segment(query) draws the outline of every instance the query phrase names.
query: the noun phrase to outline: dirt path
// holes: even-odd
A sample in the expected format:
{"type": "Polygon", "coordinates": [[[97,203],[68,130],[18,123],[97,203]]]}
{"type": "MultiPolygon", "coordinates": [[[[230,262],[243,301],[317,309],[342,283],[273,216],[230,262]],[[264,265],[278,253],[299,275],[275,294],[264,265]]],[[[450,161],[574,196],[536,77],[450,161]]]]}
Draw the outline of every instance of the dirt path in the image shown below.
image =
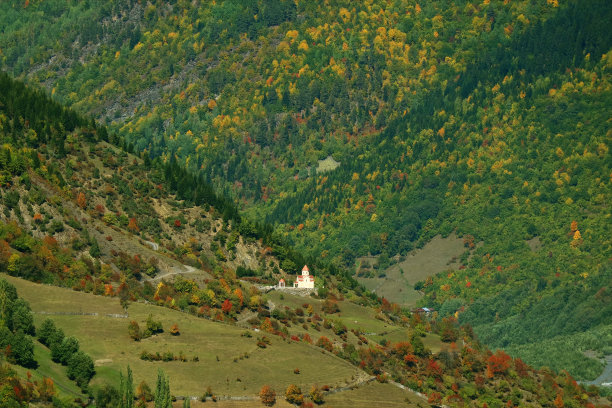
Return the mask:
{"type": "Polygon", "coordinates": [[[200,272],[202,273],[204,272],[191,266],[182,264],[182,266],[174,266],[170,268],[170,271],[157,275],[153,278],[149,281],[157,281],[170,276],[181,274],[187,274],[200,272]],[[184,270],[180,269],[184,268],[184,270]]]}
{"type": "Polygon", "coordinates": [[[255,312],[250,311],[245,314],[245,315],[235,322],[236,325],[240,325],[246,322],[250,319],[257,316],[257,313],[255,312]]]}

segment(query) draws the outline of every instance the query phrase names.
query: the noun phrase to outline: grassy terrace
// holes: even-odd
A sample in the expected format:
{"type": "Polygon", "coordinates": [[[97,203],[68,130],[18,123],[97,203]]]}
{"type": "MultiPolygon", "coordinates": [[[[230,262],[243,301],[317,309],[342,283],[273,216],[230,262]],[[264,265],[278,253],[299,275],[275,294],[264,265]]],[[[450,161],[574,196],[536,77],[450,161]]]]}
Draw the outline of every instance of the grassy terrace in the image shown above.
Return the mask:
{"type": "Polygon", "coordinates": [[[158,368],[163,368],[170,378],[173,395],[200,396],[209,385],[216,395],[255,395],[264,384],[271,384],[276,390],[283,390],[293,382],[306,390],[313,384],[339,386],[352,382],[365,374],[348,363],[315,347],[302,343],[286,342],[275,336],[269,336],[271,343],[266,349],[260,349],[256,344],[256,338],[263,334],[252,332],[252,338],[241,336],[245,329],[201,319],[184,313],[156,306],[134,303],[129,306],[130,319],[106,317],[106,314],[122,313],[118,300],[54,287],[36,284],[7,276],[3,276],[17,287],[19,295],[30,302],[37,326],[48,316],[67,334],[75,336],[79,339],[82,349],[96,361],[97,374],[92,381],[93,386],[106,382],[118,383],[118,373],[129,365],[133,368],[135,384],[144,380],[154,388],[158,368]],[[127,328],[129,320],[136,320],[143,327],[149,314],[162,323],[167,332],[136,343],[129,337],[127,328]],[[199,362],[145,362],[138,357],[143,350],[154,353],[170,351],[177,355],[182,351],[190,361],[195,356],[199,357],[199,362]],[[45,315],[40,312],[52,313],[63,312],[98,313],[98,316],[59,315],[45,315]],[[171,336],[167,330],[174,323],[179,325],[181,336],[171,336]],[[293,374],[294,368],[300,368],[300,375],[293,374]],[[247,352],[248,358],[239,358],[247,352]]]}

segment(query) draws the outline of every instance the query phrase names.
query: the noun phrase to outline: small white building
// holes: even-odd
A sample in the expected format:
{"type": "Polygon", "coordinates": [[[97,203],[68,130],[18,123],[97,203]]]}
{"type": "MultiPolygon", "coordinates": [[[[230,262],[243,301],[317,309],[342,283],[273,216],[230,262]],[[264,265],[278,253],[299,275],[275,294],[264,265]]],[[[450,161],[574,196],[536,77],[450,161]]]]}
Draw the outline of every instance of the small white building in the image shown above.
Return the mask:
{"type": "Polygon", "coordinates": [[[314,289],[314,276],[310,275],[307,265],[305,265],[302,270],[302,271],[301,275],[298,275],[294,283],[294,288],[314,289]]]}
{"type": "Polygon", "coordinates": [[[279,288],[284,288],[286,287],[286,283],[284,279],[282,278],[281,278],[278,283],[278,288],[281,289],[279,288]]]}

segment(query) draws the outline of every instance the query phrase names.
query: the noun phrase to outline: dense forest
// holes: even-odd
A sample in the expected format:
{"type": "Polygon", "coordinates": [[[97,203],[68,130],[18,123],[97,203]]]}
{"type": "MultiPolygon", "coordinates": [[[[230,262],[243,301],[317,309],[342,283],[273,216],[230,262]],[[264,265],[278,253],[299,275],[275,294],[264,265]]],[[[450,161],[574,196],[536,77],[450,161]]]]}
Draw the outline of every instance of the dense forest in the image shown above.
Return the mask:
{"type": "MultiPolygon", "coordinates": [[[[302,306],[267,309],[262,292],[238,279],[243,268],[220,263],[212,270],[203,249],[184,246],[174,253],[160,224],[168,221],[179,237],[181,228],[199,232],[201,224],[184,214],[153,222],[155,200],[170,196],[177,207],[185,208],[201,200],[200,218],[222,225],[216,236],[217,254],[232,256],[231,241],[235,231],[245,232],[238,241],[259,238],[263,242],[274,239],[259,235],[256,227],[238,215],[230,203],[214,193],[193,196],[195,180],[179,166],[129,154],[132,148],[113,133],[49,99],[44,93],[2,74],[0,78],[0,138],[3,144],[0,156],[2,183],[0,234],[0,272],[37,282],[44,282],[110,298],[116,297],[126,312],[131,302],[143,301],[216,321],[234,324],[238,315],[246,311],[249,325],[266,334],[257,339],[257,348],[267,348],[272,342],[267,336],[279,336],[295,354],[294,342],[308,343],[353,364],[383,384],[391,380],[422,393],[430,404],[442,403],[463,406],[465,402],[498,406],[507,403],[528,406],[560,405],[586,406],[598,400],[597,388],[583,388],[568,374],[537,370],[501,351],[491,352],[476,339],[469,325],[459,328],[453,319],[433,319],[424,315],[407,313],[384,299],[377,307],[363,308],[358,318],[380,322],[376,325],[412,334],[394,343],[382,336],[378,344],[370,343],[369,334],[345,324],[357,323],[350,311],[344,318],[340,308],[358,307],[342,300],[367,301],[348,290],[355,281],[331,268],[318,270],[325,283],[314,297],[300,298],[302,306]],[[192,263],[213,275],[203,285],[184,277],[151,285],[159,264],[136,254],[108,254],[108,245],[96,242],[95,233],[104,223],[117,239],[123,234],[135,241],[147,238],[165,246],[157,256],[176,256],[181,262],[192,263]],[[429,347],[433,338],[449,344],[435,354],[429,347]],[[218,236],[231,232],[225,243],[218,236]]],[[[4,405],[19,407],[30,403],[66,407],[88,404],[60,393],[53,380],[58,376],[34,379],[29,371],[25,377],[15,372],[23,367],[33,370],[40,364],[66,365],[65,374],[99,407],[144,405],[153,398],[159,406],[170,407],[171,397],[167,378],[165,396],[157,389],[154,396],[144,381],[135,389],[129,364],[127,379],[119,372],[119,389],[99,378],[110,368],[96,367],[76,337],[68,335],[48,316],[35,327],[33,314],[28,302],[18,296],[15,286],[4,279],[0,279],[0,344],[3,350],[0,378],[4,405]]],[[[150,314],[143,329],[132,319],[124,336],[113,340],[118,347],[163,333],[162,324],[150,314]]],[[[184,353],[152,353],[142,350],[140,360],[187,363],[184,353]]],[[[323,403],[330,386],[314,386],[308,397],[317,404],[323,403]]],[[[194,327],[173,325],[168,329],[174,337],[194,327]]],[[[265,263],[285,263],[293,260],[289,256],[277,259],[262,256],[265,263]]],[[[302,402],[305,398],[298,386],[294,388],[294,401],[302,402]]],[[[269,249],[271,254],[289,250],[279,246],[269,249]]],[[[239,337],[252,337],[247,329],[239,337]]],[[[200,188],[211,189],[201,181],[200,188]]]]}
{"type": "MultiPolygon", "coordinates": [[[[553,359],[554,369],[569,368],[582,377],[593,378],[601,366],[571,348],[577,334],[597,338],[612,325],[610,290],[610,178],[612,33],[606,27],[612,16],[612,7],[608,1],[595,0],[586,5],[577,1],[416,1],[313,2],[228,0],[215,2],[68,2],[58,1],[2,2],[0,19],[5,29],[0,41],[2,67],[17,77],[46,86],[54,98],[107,124],[129,151],[141,152],[165,168],[170,185],[186,198],[203,202],[212,199],[212,186],[232,200],[223,201],[225,218],[238,220],[241,209],[262,234],[284,240],[295,247],[293,267],[307,257],[320,259],[342,270],[351,270],[360,256],[376,255],[380,271],[438,234],[458,233],[467,245],[460,268],[416,284],[425,296],[421,305],[432,306],[471,325],[489,346],[505,347],[539,365],[532,343],[571,357],[553,359]],[[534,329],[547,321],[547,330],[534,329]],[[275,233],[263,224],[274,223],[275,233]]],[[[593,349],[609,355],[609,343],[593,341],[593,349]]]]}

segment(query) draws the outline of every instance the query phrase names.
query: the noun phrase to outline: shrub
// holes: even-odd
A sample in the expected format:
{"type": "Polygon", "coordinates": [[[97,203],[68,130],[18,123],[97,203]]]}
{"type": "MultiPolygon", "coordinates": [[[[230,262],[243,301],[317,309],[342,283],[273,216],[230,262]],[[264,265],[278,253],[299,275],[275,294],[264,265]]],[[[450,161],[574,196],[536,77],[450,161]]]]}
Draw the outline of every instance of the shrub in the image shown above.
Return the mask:
{"type": "Polygon", "coordinates": [[[261,337],[258,337],[256,345],[261,348],[265,348],[270,344],[270,340],[265,336],[261,337]]]}
{"type": "Polygon", "coordinates": [[[59,342],[55,343],[51,345],[51,350],[52,360],[63,365],[67,365],[69,360],[79,349],[79,345],[78,340],[74,337],[68,337],[59,342]]]}
{"type": "Polygon", "coordinates": [[[16,363],[22,366],[30,368],[36,368],[37,364],[34,358],[34,346],[33,342],[31,338],[21,331],[19,331],[12,336],[11,347],[11,356],[15,359],[16,363]]]}
{"type": "Polygon", "coordinates": [[[301,389],[295,385],[291,384],[286,390],[285,397],[287,402],[298,405],[302,404],[304,399],[302,393],[301,389]]]}
{"type": "Polygon", "coordinates": [[[97,390],[95,394],[96,402],[96,406],[102,408],[110,408],[120,406],[120,401],[121,397],[117,389],[111,386],[112,385],[105,384],[97,390]]]}
{"type": "Polygon", "coordinates": [[[320,347],[330,352],[334,351],[333,350],[333,345],[331,341],[326,337],[325,336],[321,336],[316,342],[316,346],[320,347]]]}
{"type": "Polygon", "coordinates": [[[50,340],[57,330],[55,324],[51,319],[47,318],[42,323],[38,330],[38,338],[39,342],[46,346],[50,346],[50,340]]]}
{"type": "Polygon", "coordinates": [[[144,381],[142,381],[138,386],[136,389],[136,396],[139,400],[143,400],[147,402],[152,401],[153,399],[153,394],[148,384],[144,381]]]}
{"type": "Polygon", "coordinates": [[[310,397],[313,402],[318,405],[322,404],[324,401],[322,391],[315,385],[313,385],[310,391],[310,397]]]}
{"type": "Polygon", "coordinates": [[[67,376],[76,382],[79,387],[85,390],[89,382],[95,373],[94,364],[90,356],[81,351],[78,351],[72,355],[68,361],[67,376]]]}
{"type": "Polygon", "coordinates": [[[329,314],[332,314],[340,312],[340,310],[335,300],[327,299],[323,302],[322,309],[325,313],[329,314]]]}
{"type": "Polygon", "coordinates": [[[128,327],[128,332],[131,338],[136,341],[140,341],[142,337],[142,333],[138,324],[136,321],[131,321],[128,327]]]}
{"type": "Polygon", "coordinates": [[[152,315],[150,314],[147,319],[147,328],[144,333],[143,337],[149,337],[156,334],[164,332],[163,331],[162,324],[158,321],[154,321],[152,315]]]}
{"type": "Polygon", "coordinates": [[[264,405],[269,406],[273,406],[276,401],[276,394],[274,390],[268,385],[264,385],[261,389],[259,395],[261,401],[264,405]]]}

